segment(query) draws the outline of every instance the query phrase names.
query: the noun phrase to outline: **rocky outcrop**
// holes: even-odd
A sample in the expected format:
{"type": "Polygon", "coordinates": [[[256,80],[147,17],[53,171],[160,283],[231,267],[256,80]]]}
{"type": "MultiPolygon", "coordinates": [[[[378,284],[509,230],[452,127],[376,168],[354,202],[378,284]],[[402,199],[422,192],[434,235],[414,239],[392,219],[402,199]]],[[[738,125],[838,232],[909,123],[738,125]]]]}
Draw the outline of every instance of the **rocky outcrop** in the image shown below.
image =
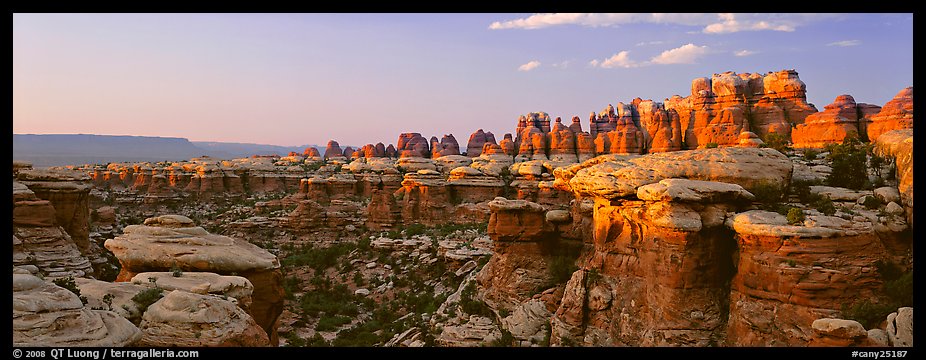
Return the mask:
{"type": "Polygon", "coordinates": [[[814,320],[811,326],[814,332],[814,336],[811,342],[812,346],[847,347],[852,346],[868,345],[868,333],[861,324],[852,320],[826,318],[814,320]]]}
{"type": "Polygon", "coordinates": [[[132,225],[125,227],[123,235],[106,241],[105,246],[119,259],[121,270],[117,281],[127,281],[142,272],[170,271],[173,267],[185,272],[210,272],[225,275],[237,275],[248,279],[255,287],[249,312],[269,336],[271,344],[277,344],[276,323],[282,310],[283,300],[282,278],[279,262],[275,256],[260,248],[245,241],[212,234],[197,226],[188,218],[174,214],[145,219],[145,225],[132,225]]]}
{"type": "Polygon", "coordinates": [[[432,152],[431,158],[438,158],[443,156],[460,155],[460,150],[459,145],[457,141],[452,134],[444,135],[438,143],[435,138],[432,138],[432,142],[431,146],[432,152]]]}
{"type": "Polygon", "coordinates": [[[791,176],[792,166],[788,158],[773,149],[731,148],[719,148],[654,154],[643,156],[629,156],[615,155],[601,156],[581,164],[555,169],[556,180],[555,185],[561,189],[574,192],[577,197],[593,196],[608,199],[614,199],[636,195],[638,187],[669,178],[677,178],[734,183],[741,185],[748,190],[766,186],[784,190],[791,176]]]}
{"type": "Polygon", "coordinates": [[[902,90],[883,106],[878,113],[870,116],[870,123],[867,127],[867,135],[869,140],[873,142],[877,140],[882,134],[892,130],[909,129],[913,127],[913,87],[909,87],[902,90]]]}
{"type": "Polygon", "coordinates": [[[428,140],[423,137],[420,133],[404,133],[400,134],[396,144],[396,148],[399,158],[430,158],[431,153],[428,140]]]}
{"type": "Polygon", "coordinates": [[[203,295],[214,295],[233,299],[238,306],[247,311],[251,306],[254,287],[248,279],[240,276],[225,276],[213,273],[203,272],[150,272],[137,274],[131,279],[131,283],[139,285],[149,285],[153,284],[166,291],[178,290],[203,295]]]}
{"type": "Polygon", "coordinates": [[[343,157],[343,151],[337,141],[331,139],[327,144],[326,149],[324,155],[324,159],[328,159],[341,158],[343,157]]]}
{"type": "Polygon", "coordinates": [[[91,247],[89,236],[90,213],[89,204],[90,178],[86,173],[66,170],[31,169],[18,171],[17,180],[27,187],[40,199],[49,201],[54,209],[56,223],[64,229],[84,256],[95,257],[100,250],[91,247]]]}
{"type": "Polygon", "coordinates": [[[13,234],[12,255],[13,265],[35,265],[44,274],[51,277],[64,277],[68,276],[81,277],[93,274],[93,269],[89,260],[81,252],[74,240],[59,224],[56,216],[57,212],[49,200],[39,199],[32,190],[17,181],[13,181],[12,197],[13,203],[13,234]]]}
{"type": "Polygon", "coordinates": [[[789,137],[793,124],[802,124],[807,116],[818,111],[814,107],[806,102],[806,85],[800,80],[795,70],[783,70],[764,74],[738,74],[731,72],[716,74],[709,78],[698,78],[692,81],[691,94],[687,97],[674,96],[665,102],[665,109],[675,110],[678,114],[685,145],[690,149],[704,147],[708,144],[727,145],[736,145],[739,134],[744,131],[751,131],[761,139],[767,139],[768,135],[774,133],[789,137]]]}
{"type": "Polygon", "coordinates": [[[138,345],[152,347],[226,347],[230,346],[241,347],[254,347],[267,346],[269,342],[267,335],[249,314],[231,302],[217,297],[176,290],[168,293],[148,308],[139,327],[143,334],[138,345]]]}
{"type": "Polygon", "coordinates": [[[903,307],[887,316],[887,328],[886,330],[890,345],[897,347],[914,347],[913,326],[913,307],[903,307]]]}
{"type": "Polygon", "coordinates": [[[893,158],[896,166],[896,176],[901,203],[904,207],[907,217],[907,223],[913,226],[913,155],[913,129],[905,129],[903,130],[893,130],[879,136],[875,141],[875,150],[879,155],[893,158]]]}
{"type": "Polygon", "coordinates": [[[812,343],[816,331],[812,326],[815,319],[838,314],[843,304],[850,304],[861,298],[875,298],[880,291],[877,274],[867,270],[887,255],[884,246],[873,232],[871,223],[850,221],[835,217],[820,215],[808,215],[804,223],[793,225],[781,214],[757,210],[740,213],[730,220],[729,226],[736,232],[739,254],[737,273],[731,284],[728,330],[728,340],[732,345],[751,346],[792,346],[812,343]]]}
{"type": "Polygon", "coordinates": [[[729,279],[733,273],[732,254],[734,247],[731,234],[723,225],[728,213],[749,204],[753,196],[739,184],[681,179],[664,179],[637,188],[634,194],[626,195],[640,200],[613,200],[594,195],[592,251],[580,258],[579,269],[566,284],[561,302],[552,319],[552,343],[564,344],[573,343],[604,346],[667,346],[672,345],[705,346],[722,342],[728,282],[721,279],[729,279]]]}
{"type": "Polygon", "coordinates": [[[48,283],[26,271],[14,271],[12,276],[13,300],[13,347],[21,347],[25,346],[110,347],[133,346],[140,339],[141,333],[137,327],[121,316],[111,311],[103,310],[93,310],[86,308],[76,294],[61,287],[48,283]]]}
{"type": "Polygon", "coordinates": [[[826,105],[823,112],[815,113],[805,118],[804,123],[796,126],[792,133],[792,143],[795,148],[821,148],[828,144],[842,143],[846,138],[854,138],[861,139],[860,124],[867,124],[868,118],[878,107],[867,104],[857,104],[851,95],[839,95],[832,104],[826,105]]]}

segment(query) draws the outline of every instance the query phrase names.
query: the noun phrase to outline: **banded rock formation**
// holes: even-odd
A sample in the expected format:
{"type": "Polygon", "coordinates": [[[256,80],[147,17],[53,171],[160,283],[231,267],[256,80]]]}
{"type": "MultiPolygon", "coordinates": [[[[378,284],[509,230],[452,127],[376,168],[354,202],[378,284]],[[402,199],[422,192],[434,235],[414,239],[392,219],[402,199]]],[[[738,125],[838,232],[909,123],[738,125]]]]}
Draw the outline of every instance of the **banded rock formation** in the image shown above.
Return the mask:
{"type": "Polygon", "coordinates": [[[210,234],[186,217],[175,215],[165,215],[146,219],[144,225],[130,225],[125,228],[123,235],[106,241],[105,245],[119,260],[122,269],[116,281],[128,281],[141,272],[168,271],[175,267],[186,272],[211,272],[224,275],[236,274],[248,279],[255,287],[249,312],[268,335],[271,344],[277,344],[276,322],[282,310],[283,290],[279,262],[275,256],[248,242],[223,236],[210,234]]]}

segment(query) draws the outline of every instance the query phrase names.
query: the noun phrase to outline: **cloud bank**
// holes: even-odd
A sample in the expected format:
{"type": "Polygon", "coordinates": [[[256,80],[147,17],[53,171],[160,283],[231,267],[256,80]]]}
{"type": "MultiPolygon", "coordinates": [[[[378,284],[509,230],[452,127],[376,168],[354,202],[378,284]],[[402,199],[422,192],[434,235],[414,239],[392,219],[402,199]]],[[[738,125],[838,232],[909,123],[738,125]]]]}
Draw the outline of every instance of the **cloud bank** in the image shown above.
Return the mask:
{"type": "Polygon", "coordinates": [[[512,29],[538,29],[566,25],[576,25],[588,27],[598,27],[615,26],[638,23],[670,24],[697,27],[701,27],[701,32],[708,34],[722,34],[746,31],[778,31],[791,32],[809,23],[838,16],[838,14],[737,14],[731,13],[709,14],[686,13],[678,14],[656,13],[645,14],[637,13],[538,13],[527,17],[503,21],[496,21],[489,25],[489,29],[495,30],[512,29]]]}

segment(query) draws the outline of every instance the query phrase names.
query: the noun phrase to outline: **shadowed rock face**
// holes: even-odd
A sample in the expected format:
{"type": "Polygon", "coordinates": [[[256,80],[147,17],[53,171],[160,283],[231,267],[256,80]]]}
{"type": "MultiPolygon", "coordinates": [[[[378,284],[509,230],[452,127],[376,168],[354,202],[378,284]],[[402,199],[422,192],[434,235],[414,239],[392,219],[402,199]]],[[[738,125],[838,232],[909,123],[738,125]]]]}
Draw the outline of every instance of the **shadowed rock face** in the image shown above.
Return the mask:
{"type": "Polygon", "coordinates": [[[122,269],[116,281],[127,281],[142,272],[169,271],[177,266],[184,271],[197,272],[211,272],[223,275],[236,274],[248,279],[254,287],[253,299],[249,312],[269,336],[271,345],[277,342],[276,323],[283,305],[282,275],[277,257],[248,242],[223,236],[210,234],[186,217],[175,215],[165,215],[144,220],[146,225],[131,225],[125,228],[123,235],[106,241],[105,246],[119,259],[122,269]]]}
{"type": "MultiPolygon", "coordinates": [[[[76,276],[80,277],[94,274],[91,264],[75,240],[58,221],[58,212],[51,201],[38,198],[32,190],[20,182],[13,181],[13,255],[13,265],[35,265],[46,275],[54,277],[76,276]]],[[[73,213],[83,213],[72,207],[72,202],[65,202],[63,208],[73,213]]],[[[82,243],[85,247],[85,251],[89,252],[89,238],[85,238],[82,243]]]]}

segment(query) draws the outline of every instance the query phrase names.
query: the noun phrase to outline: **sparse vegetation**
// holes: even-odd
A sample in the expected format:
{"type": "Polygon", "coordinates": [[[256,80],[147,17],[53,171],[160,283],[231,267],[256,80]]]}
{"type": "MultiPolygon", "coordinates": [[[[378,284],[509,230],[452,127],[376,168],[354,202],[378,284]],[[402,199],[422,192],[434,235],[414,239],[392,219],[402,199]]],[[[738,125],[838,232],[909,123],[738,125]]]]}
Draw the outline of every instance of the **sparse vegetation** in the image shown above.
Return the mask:
{"type": "Polygon", "coordinates": [[[858,190],[864,188],[868,182],[867,169],[867,155],[870,151],[868,146],[861,143],[857,138],[849,137],[840,144],[827,144],[826,149],[829,153],[828,158],[831,162],[832,173],[826,178],[826,183],[830,186],[843,187],[858,190]]]}
{"type": "Polygon", "coordinates": [[[787,217],[788,224],[793,225],[799,225],[803,223],[805,219],[804,212],[799,208],[793,207],[788,210],[787,217]]]}
{"type": "Polygon", "coordinates": [[[75,281],[73,277],[69,276],[64,278],[58,278],[53,280],[54,284],[68,290],[78,296],[81,302],[85,305],[88,303],[88,299],[84,296],[81,295],[81,292],[75,281]]]}
{"type": "Polygon", "coordinates": [[[808,161],[812,161],[816,159],[820,152],[814,149],[805,149],[803,153],[803,156],[804,160],[808,161]]]}
{"type": "Polygon", "coordinates": [[[771,204],[779,202],[782,198],[783,194],[781,186],[773,183],[762,182],[755,185],[749,190],[755,197],[755,201],[764,204],[771,204]]]}
{"type": "Polygon", "coordinates": [[[883,283],[883,293],[880,299],[873,301],[869,299],[860,300],[850,305],[844,303],[842,310],[845,318],[858,321],[867,328],[875,327],[880,322],[885,320],[886,316],[901,307],[913,305],[913,273],[892,262],[880,260],[874,264],[883,283]]]}
{"type": "Polygon", "coordinates": [[[718,148],[719,147],[718,143],[712,142],[705,144],[705,148],[708,149],[718,148]]]}
{"type": "Polygon", "coordinates": [[[783,154],[787,154],[791,150],[790,145],[790,141],[789,137],[783,134],[775,133],[769,133],[764,140],[765,145],[769,148],[775,149],[776,150],[783,154]]]}
{"type": "Polygon", "coordinates": [[[143,290],[138,293],[130,299],[137,304],[139,309],[140,313],[144,313],[148,307],[158,301],[163,295],[163,289],[156,287],[143,290]]]}
{"type": "Polygon", "coordinates": [[[877,197],[869,195],[867,195],[864,199],[862,205],[869,209],[876,209],[880,207],[882,203],[877,197]]]}
{"type": "Polygon", "coordinates": [[[475,282],[470,282],[461,292],[459,305],[464,312],[471,315],[478,315],[486,317],[493,317],[494,314],[484,302],[474,299],[476,292],[476,286],[475,282]]]}

